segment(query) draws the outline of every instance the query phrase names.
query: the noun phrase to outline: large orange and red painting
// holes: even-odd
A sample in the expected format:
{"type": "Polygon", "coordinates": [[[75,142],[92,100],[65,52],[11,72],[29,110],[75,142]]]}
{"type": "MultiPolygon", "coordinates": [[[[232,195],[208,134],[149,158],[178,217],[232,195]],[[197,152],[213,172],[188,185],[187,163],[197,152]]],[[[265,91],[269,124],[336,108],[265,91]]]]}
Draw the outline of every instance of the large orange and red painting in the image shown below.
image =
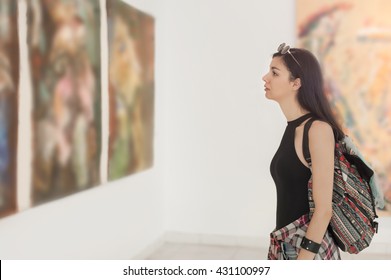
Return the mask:
{"type": "Polygon", "coordinates": [[[380,211],[381,215],[391,215],[391,78],[391,19],[389,15],[391,10],[391,2],[386,0],[375,0],[371,1],[357,0],[323,0],[317,1],[297,0],[297,46],[306,48],[313,52],[320,61],[324,74],[326,93],[332,103],[336,113],[359,149],[378,174],[380,184],[386,200],[386,209],[380,211]]]}

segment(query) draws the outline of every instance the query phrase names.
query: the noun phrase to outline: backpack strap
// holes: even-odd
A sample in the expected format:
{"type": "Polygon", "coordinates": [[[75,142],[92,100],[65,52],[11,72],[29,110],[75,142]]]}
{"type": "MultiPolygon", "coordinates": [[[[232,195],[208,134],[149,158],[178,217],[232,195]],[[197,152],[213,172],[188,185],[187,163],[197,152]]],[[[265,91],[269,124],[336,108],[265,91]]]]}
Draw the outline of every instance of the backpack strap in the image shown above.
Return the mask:
{"type": "Polygon", "coordinates": [[[303,145],[302,150],[303,148],[303,154],[305,159],[309,165],[310,169],[312,165],[309,147],[309,138],[308,134],[310,127],[315,120],[313,117],[306,122],[304,126],[303,141],[303,145]]]}

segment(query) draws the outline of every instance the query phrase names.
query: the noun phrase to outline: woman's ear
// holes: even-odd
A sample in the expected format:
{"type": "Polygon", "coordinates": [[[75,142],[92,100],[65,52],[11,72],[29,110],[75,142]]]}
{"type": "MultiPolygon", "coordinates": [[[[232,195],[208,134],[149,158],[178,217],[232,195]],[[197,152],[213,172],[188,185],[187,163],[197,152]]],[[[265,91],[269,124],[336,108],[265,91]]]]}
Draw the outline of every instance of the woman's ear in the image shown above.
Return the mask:
{"type": "Polygon", "coordinates": [[[298,90],[301,86],[301,82],[300,78],[296,78],[293,82],[293,88],[294,90],[298,90]]]}

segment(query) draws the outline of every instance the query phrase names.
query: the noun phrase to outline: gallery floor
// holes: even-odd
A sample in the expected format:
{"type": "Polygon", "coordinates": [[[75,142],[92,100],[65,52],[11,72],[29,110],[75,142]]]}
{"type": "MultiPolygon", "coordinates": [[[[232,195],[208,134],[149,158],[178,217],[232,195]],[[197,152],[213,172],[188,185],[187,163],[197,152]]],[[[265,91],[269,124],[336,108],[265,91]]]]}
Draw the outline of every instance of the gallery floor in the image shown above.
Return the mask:
{"type": "MultiPolygon", "coordinates": [[[[234,260],[259,260],[266,259],[267,253],[267,248],[251,248],[243,247],[225,246],[209,245],[189,244],[171,243],[166,242],[146,258],[148,259],[155,260],[234,260]]],[[[342,253],[342,259],[347,260],[355,259],[362,260],[370,260],[391,259],[391,254],[381,254],[367,253],[364,251],[357,255],[353,255],[342,253]]]]}

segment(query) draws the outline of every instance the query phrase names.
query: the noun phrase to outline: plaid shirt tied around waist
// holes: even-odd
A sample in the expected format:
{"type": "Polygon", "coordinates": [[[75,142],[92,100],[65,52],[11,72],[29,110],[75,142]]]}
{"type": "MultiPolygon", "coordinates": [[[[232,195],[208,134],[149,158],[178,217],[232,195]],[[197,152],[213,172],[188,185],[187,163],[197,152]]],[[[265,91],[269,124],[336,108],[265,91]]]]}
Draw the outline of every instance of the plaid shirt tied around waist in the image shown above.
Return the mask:
{"type": "MultiPolygon", "coordinates": [[[[305,214],[293,222],[282,228],[272,232],[270,235],[270,243],[268,255],[268,260],[285,260],[283,252],[282,243],[285,242],[291,244],[295,249],[298,255],[300,249],[300,245],[305,234],[307,230],[310,220],[310,214],[305,214]]],[[[339,249],[332,237],[328,231],[326,232],[320,246],[319,252],[315,255],[314,260],[341,260],[339,249]]]]}

